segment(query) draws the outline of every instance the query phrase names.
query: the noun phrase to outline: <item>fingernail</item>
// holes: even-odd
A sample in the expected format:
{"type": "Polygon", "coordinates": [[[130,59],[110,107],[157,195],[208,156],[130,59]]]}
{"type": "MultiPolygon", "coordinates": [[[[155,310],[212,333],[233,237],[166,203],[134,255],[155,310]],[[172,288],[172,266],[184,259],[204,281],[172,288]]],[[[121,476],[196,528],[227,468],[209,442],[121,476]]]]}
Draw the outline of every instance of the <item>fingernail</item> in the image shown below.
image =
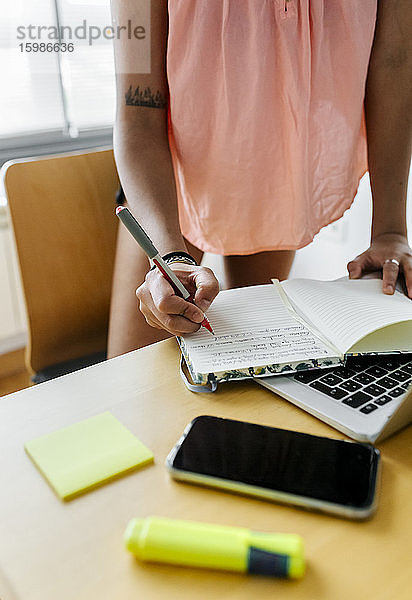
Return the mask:
{"type": "Polygon", "coordinates": [[[195,323],[199,323],[199,324],[203,322],[204,317],[203,313],[197,312],[193,315],[192,319],[195,323]]]}
{"type": "Polygon", "coordinates": [[[393,286],[391,285],[386,285],[384,288],[385,293],[392,294],[393,294],[394,290],[393,286]]]}

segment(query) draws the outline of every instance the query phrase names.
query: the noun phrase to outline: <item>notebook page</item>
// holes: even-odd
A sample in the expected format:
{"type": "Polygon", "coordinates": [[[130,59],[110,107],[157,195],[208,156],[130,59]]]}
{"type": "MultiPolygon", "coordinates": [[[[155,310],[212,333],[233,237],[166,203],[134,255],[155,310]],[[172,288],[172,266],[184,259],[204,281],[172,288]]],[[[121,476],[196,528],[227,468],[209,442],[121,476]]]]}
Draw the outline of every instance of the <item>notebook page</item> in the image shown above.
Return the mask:
{"type": "Polygon", "coordinates": [[[207,373],[251,367],[265,366],[274,363],[285,363],[313,358],[335,357],[337,355],[324,342],[302,324],[284,304],[275,285],[268,284],[221,291],[213,302],[207,313],[208,318],[212,325],[215,337],[203,328],[193,334],[182,336],[195,371],[199,373],[207,373]]]}
{"type": "Polygon", "coordinates": [[[390,324],[412,319],[412,301],[396,290],[394,297],[385,295],[381,292],[382,284],[381,279],[357,280],[344,279],[335,281],[319,281],[306,279],[287,280],[280,284],[302,313],[333,342],[342,353],[347,352],[355,342],[379,328],[390,324]]]}

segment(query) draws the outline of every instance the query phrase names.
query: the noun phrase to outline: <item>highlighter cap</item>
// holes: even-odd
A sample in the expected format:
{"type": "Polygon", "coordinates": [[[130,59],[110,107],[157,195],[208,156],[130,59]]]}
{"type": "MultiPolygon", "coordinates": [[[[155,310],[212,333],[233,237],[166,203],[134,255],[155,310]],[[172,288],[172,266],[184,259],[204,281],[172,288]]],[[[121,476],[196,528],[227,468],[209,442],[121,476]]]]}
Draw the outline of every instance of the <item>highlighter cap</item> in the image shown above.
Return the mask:
{"type": "Polygon", "coordinates": [[[134,518],[128,522],[124,535],[124,541],[126,549],[137,556],[139,556],[140,552],[140,539],[144,524],[144,519],[134,518]]]}

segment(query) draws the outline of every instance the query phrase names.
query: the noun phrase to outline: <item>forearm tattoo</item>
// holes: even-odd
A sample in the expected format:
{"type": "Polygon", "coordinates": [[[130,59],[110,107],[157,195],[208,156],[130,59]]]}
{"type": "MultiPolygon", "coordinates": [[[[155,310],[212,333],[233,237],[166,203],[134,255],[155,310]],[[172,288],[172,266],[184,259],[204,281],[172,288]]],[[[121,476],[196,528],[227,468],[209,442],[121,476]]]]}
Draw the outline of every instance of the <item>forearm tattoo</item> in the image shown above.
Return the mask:
{"type": "Polygon", "coordinates": [[[149,86],[144,89],[144,90],[137,86],[133,93],[131,84],[128,90],[125,95],[125,101],[126,105],[137,106],[143,106],[155,108],[167,108],[167,103],[166,99],[163,95],[159,90],[154,94],[149,86]]]}

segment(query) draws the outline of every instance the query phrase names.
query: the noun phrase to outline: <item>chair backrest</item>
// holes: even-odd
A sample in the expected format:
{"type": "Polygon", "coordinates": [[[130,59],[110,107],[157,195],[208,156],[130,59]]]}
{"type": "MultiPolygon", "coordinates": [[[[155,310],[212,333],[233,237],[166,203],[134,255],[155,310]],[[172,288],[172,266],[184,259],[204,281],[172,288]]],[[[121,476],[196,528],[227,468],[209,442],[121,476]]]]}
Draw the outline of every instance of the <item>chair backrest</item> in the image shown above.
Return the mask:
{"type": "Polygon", "coordinates": [[[112,274],[114,262],[117,221],[115,217],[115,197],[119,184],[112,150],[99,150],[80,153],[8,162],[3,168],[3,179],[13,225],[29,326],[29,344],[26,355],[26,363],[35,373],[52,365],[106,350],[112,274]]]}

